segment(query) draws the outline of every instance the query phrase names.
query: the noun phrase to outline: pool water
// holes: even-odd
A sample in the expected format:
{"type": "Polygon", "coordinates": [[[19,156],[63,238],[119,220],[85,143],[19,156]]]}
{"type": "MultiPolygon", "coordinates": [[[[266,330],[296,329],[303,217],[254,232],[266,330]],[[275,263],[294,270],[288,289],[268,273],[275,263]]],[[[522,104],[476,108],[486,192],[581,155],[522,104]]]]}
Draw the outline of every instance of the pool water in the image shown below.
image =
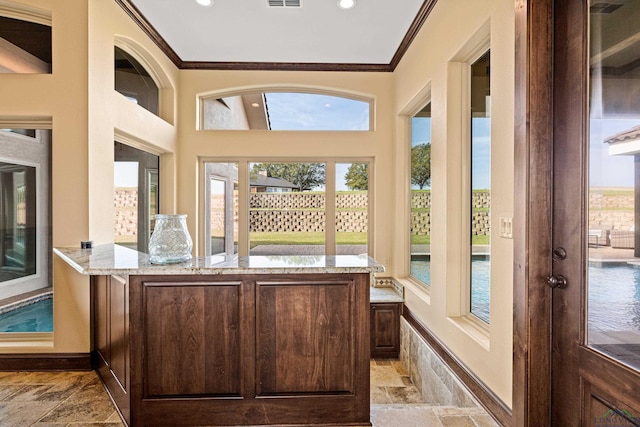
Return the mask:
{"type": "MultiPolygon", "coordinates": [[[[588,327],[589,331],[640,331],[640,267],[623,263],[613,263],[602,265],[594,265],[589,267],[588,327]]],[[[471,312],[489,323],[490,286],[490,262],[482,259],[473,259],[472,264],[472,269],[475,281],[472,290],[472,303],[471,312]]],[[[411,275],[430,286],[430,261],[426,256],[411,260],[411,275]]]]}
{"type": "Polygon", "coordinates": [[[618,263],[613,263],[602,266],[590,266],[588,271],[589,277],[588,316],[588,330],[593,331],[640,331],[640,266],[618,263]]]}
{"type": "MultiPolygon", "coordinates": [[[[473,281],[471,305],[471,312],[485,322],[489,323],[490,319],[490,261],[484,256],[480,257],[473,257],[471,265],[473,281]]],[[[411,275],[427,285],[431,285],[430,272],[430,258],[423,256],[416,257],[411,260],[411,275]]]]}
{"type": "Polygon", "coordinates": [[[53,302],[52,298],[47,298],[2,314],[0,314],[0,332],[53,332],[53,302]]]}

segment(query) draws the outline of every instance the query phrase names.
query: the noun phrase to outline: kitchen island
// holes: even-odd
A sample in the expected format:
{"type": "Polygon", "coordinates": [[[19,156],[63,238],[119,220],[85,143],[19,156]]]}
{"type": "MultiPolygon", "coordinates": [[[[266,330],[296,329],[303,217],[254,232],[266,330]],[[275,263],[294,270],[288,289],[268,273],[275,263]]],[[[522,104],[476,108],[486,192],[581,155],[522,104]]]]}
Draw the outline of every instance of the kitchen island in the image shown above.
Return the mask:
{"type": "Polygon", "coordinates": [[[131,426],[280,425],[369,425],[369,293],[372,273],[383,271],[383,267],[368,256],[301,256],[199,257],[181,264],[151,265],[146,254],[114,245],[102,245],[92,249],[56,248],[54,253],[81,273],[91,276],[93,311],[93,349],[94,365],[124,420],[131,426]]]}

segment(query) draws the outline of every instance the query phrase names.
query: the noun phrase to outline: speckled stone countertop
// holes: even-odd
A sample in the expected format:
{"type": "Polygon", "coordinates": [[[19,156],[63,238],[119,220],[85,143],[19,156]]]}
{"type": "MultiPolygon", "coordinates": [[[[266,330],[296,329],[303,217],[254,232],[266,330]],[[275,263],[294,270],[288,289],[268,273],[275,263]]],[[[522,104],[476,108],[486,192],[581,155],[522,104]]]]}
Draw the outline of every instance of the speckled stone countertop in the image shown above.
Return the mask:
{"type": "Polygon", "coordinates": [[[403,302],[404,300],[403,296],[398,293],[394,288],[388,287],[371,287],[370,292],[370,302],[377,303],[390,303],[403,302]]]}
{"type": "Polygon", "coordinates": [[[346,255],[324,256],[306,255],[284,256],[217,256],[195,257],[187,262],[161,265],[151,264],[147,254],[113,244],[104,244],[91,249],[69,248],[54,248],[54,253],[80,273],[88,275],[112,275],[191,274],[195,275],[214,274],[288,274],[311,273],[367,273],[384,272],[384,267],[367,255],[346,255]]]}

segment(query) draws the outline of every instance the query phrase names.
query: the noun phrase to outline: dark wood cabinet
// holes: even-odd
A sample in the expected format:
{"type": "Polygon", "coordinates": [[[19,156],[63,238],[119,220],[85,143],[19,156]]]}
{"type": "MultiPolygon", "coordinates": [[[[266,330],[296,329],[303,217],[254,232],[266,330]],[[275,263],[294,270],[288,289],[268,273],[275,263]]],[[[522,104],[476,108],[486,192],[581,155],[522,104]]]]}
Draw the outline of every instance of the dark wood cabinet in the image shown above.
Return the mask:
{"type": "Polygon", "coordinates": [[[370,341],[371,358],[398,358],[400,349],[400,316],[402,312],[402,303],[370,303],[370,309],[371,343],[370,341]]]}
{"type": "Polygon", "coordinates": [[[128,279],[118,276],[93,276],[92,280],[93,286],[93,365],[102,379],[123,416],[128,420],[130,407],[128,397],[130,382],[130,362],[128,304],[128,279]]]}
{"type": "Polygon", "coordinates": [[[94,354],[98,372],[129,426],[266,425],[369,425],[369,275],[361,273],[330,274],[129,276],[126,281],[118,277],[93,276],[94,321],[94,354]]]}

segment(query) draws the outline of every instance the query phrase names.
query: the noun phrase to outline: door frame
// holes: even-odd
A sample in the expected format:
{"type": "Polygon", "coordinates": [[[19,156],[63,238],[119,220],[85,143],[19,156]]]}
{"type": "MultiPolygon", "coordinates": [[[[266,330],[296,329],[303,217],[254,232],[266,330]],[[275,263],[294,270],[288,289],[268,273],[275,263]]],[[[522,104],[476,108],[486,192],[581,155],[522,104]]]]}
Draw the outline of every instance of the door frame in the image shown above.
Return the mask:
{"type": "Polygon", "coordinates": [[[640,389],[638,374],[628,378],[629,369],[607,362],[606,358],[590,348],[581,346],[584,332],[584,309],[562,302],[585,300],[582,284],[586,241],[581,231],[586,221],[585,181],[581,182],[580,193],[582,199],[580,213],[572,223],[553,225],[552,216],[555,203],[558,212],[574,209],[575,189],[569,190],[554,178],[554,166],[565,175],[580,180],[586,169],[585,146],[569,142],[587,141],[586,117],[588,89],[588,71],[587,66],[588,8],[585,0],[516,0],[515,118],[514,285],[513,397],[512,412],[514,426],[549,426],[554,419],[562,425],[574,425],[594,419],[589,402],[598,401],[606,407],[624,407],[630,391],[640,389]],[[585,407],[575,411],[556,411],[551,402],[559,401],[570,393],[576,393],[585,407]],[[552,297],[561,304],[556,310],[573,310],[565,318],[581,319],[576,322],[556,323],[552,342],[552,297]],[[570,278],[570,285],[554,295],[546,280],[551,274],[562,274],[570,278]],[[567,249],[567,263],[552,261],[554,239],[567,249]],[[555,362],[551,352],[580,363],[555,362]],[[615,382],[625,385],[625,391],[619,392],[608,383],[615,382]],[[552,386],[552,380],[561,385],[555,392],[552,386]],[[584,163],[576,168],[575,159],[584,163]],[[589,365],[589,371],[580,368],[589,365]]]}
{"type": "Polygon", "coordinates": [[[515,0],[515,69],[514,202],[514,228],[513,351],[512,426],[550,426],[551,394],[551,331],[551,289],[544,280],[551,272],[552,233],[553,159],[553,16],[554,0],[515,0]]]}

